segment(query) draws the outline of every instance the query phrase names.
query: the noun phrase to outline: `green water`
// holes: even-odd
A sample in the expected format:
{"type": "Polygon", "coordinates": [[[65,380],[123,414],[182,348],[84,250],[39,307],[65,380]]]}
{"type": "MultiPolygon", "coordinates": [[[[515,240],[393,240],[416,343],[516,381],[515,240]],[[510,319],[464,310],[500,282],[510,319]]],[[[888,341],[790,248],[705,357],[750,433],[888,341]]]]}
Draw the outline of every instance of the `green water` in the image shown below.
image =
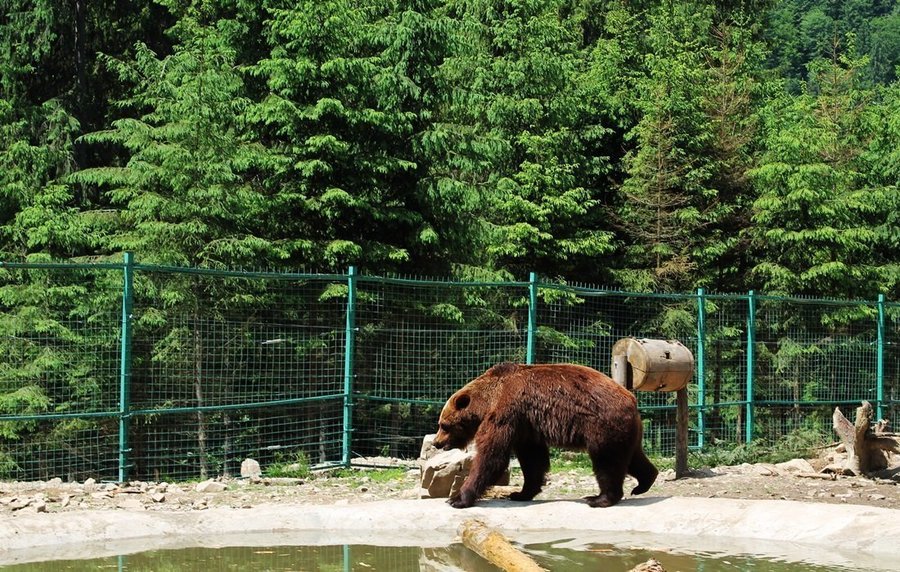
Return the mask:
{"type": "MultiPolygon", "coordinates": [[[[495,572],[499,569],[491,566],[461,545],[439,548],[401,547],[380,547],[361,545],[339,546],[297,546],[198,548],[154,551],[86,560],[65,560],[0,566],[2,572],[70,571],[74,572],[110,570],[136,572],[156,572],[183,571],[214,572],[234,570],[258,572],[388,572],[461,570],[467,572],[495,572]]],[[[623,572],[651,558],[657,559],[668,572],[733,572],[737,571],[802,572],[848,571],[854,568],[822,566],[804,563],[786,562],[760,557],[695,554],[689,555],[624,548],[612,545],[593,544],[576,548],[562,548],[553,543],[525,545],[525,549],[544,567],[554,572],[581,571],[623,572]]]]}

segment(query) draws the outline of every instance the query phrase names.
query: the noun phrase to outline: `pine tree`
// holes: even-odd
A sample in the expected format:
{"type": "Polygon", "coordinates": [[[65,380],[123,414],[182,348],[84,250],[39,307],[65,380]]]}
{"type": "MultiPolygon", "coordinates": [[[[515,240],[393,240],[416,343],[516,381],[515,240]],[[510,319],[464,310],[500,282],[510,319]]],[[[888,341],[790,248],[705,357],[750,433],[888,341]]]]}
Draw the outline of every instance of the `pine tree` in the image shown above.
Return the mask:
{"type": "Polygon", "coordinates": [[[642,116],[628,135],[636,147],[624,159],[627,176],[622,185],[623,202],[620,218],[627,237],[626,268],[617,274],[625,288],[641,291],[689,289],[693,284],[698,262],[694,251],[702,241],[702,232],[710,217],[708,209],[716,204],[716,191],[710,187],[711,158],[706,153],[713,135],[705,110],[705,87],[711,83],[706,61],[709,56],[708,36],[711,25],[711,13],[694,2],[665,2],[650,13],[650,29],[645,60],[645,77],[637,82],[637,108],[642,116]]]}
{"type": "Polygon", "coordinates": [[[444,116],[458,138],[449,153],[458,167],[448,178],[461,187],[459,191],[482,211],[477,225],[483,242],[480,265],[523,275],[529,270],[551,275],[569,275],[576,269],[588,270],[587,262],[611,251],[611,234],[605,224],[600,204],[602,189],[586,188],[583,182],[597,176],[597,160],[583,137],[595,134],[580,129],[594,120],[583,115],[585,108],[580,105],[578,77],[586,69],[580,43],[581,16],[562,3],[484,1],[461,5],[455,16],[460,19],[464,47],[441,69],[454,97],[444,116]]]}
{"type": "Polygon", "coordinates": [[[873,296],[878,289],[878,273],[871,249],[876,237],[867,221],[876,208],[865,186],[865,174],[870,170],[862,153],[872,139],[871,105],[873,93],[859,86],[859,71],[865,62],[843,59],[834,62],[820,61],[812,68],[812,79],[805,93],[798,96],[784,95],[765,109],[765,149],[760,165],[752,174],[759,196],[754,205],[754,237],[758,252],[754,273],[762,290],[774,294],[799,294],[856,298],[873,296]]]}
{"type": "Polygon", "coordinates": [[[402,268],[409,259],[409,238],[422,230],[422,218],[413,206],[411,188],[404,179],[413,176],[417,165],[409,152],[416,113],[403,107],[414,85],[399,75],[384,54],[379,25],[380,5],[362,6],[343,0],[325,2],[284,3],[273,9],[268,39],[272,52],[250,70],[254,77],[265,84],[268,94],[250,111],[259,137],[268,154],[263,170],[268,201],[266,225],[290,244],[298,259],[322,269],[344,270],[350,263],[385,270],[402,268]]]}

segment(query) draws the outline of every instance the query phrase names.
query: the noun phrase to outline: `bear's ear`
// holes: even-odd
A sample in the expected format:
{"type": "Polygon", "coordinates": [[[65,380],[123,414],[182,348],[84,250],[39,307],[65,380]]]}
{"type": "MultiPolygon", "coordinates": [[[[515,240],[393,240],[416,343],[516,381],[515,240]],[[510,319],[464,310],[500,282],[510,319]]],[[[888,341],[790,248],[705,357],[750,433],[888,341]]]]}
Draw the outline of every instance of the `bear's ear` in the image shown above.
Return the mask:
{"type": "Polygon", "coordinates": [[[466,408],[470,402],[470,396],[467,394],[462,394],[456,399],[454,404],[457,410],[461,410],[466,408]]]}

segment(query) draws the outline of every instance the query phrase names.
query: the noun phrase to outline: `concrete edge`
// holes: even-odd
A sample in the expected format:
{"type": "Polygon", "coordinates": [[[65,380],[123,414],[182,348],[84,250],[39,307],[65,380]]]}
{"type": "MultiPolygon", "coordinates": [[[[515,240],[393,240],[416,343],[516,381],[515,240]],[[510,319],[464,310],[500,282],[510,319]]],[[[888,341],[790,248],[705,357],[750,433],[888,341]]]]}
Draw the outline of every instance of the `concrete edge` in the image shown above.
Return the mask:
{"type": "Polygon", "coordinates": [[[900,546],[886,539],[900,538],[900,510],[863,506],[783,501],[656,497],[629,498],[614,507],[595,510],[582,501],[551,501],[523,503],[491,499],[465,510],[454,509],[441,500],[397,500],[341,505],[262,505],[246,509],[219,508],[189,512],[118,510],[53,513],[18,513],[0,522],[0,564],[75,558],[90,558],[148,550],[195,547],[360,544],[433,547],[446,546],[456,541],[456,528],[466,518],[477,518],[503,531],[517,543],[560,542],[572,547],[594,544],[617,544],[672,551],[729,554],[755,554],[832,566],[851,566],[876,570],[900,570],[900,546]]]}

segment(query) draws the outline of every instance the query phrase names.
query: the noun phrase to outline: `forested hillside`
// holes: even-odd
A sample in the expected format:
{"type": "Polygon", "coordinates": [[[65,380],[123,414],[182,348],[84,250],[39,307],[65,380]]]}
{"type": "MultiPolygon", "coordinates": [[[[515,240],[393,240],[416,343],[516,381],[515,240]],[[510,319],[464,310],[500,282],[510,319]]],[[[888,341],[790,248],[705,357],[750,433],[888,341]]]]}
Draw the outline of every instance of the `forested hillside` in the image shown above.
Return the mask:
{"type": "Polygon", "coordinates": [[[370,273],[523,279],[532,271],[549,278],[642,291],[755,291],[778,294],[897,299],[900,274],[900,4],[886,0],[653,1],[597,0],[137,0],[3,0],[0,39],[0,260],[102,260],[131,250],[141,262],[214,268],[270,268],[344,272],[350,264],[370,273]]]}

